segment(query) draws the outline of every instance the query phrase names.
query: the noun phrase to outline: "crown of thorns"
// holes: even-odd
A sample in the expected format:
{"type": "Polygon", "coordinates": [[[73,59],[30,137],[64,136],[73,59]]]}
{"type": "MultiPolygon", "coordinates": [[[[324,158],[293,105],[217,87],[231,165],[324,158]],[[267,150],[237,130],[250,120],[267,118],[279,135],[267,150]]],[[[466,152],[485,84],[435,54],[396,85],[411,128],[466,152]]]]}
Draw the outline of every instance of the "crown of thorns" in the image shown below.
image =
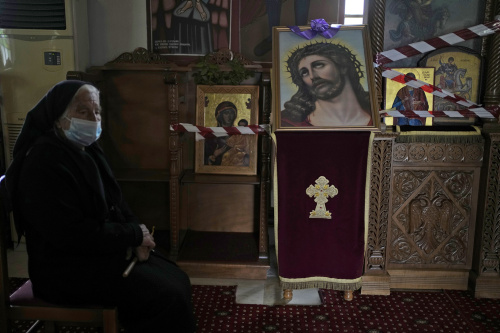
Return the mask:
{"type": "Polygon", "coordinates": [[[307,56],[314,55],[323,55],[329,57],[333,55],[342,57],[346,60],[346,64],[339,64],[337,60],[334,62],[338,65],[346,65],[348,62],[355,70],[360,80],[364,75],[361,64],[353,53],[345,46],[338,44],[319,42],[312,42],[304,46],[298,47],[292,51],[287,61],[287,65],[286,69],[290,74],[291,79],[295,84],[301,81],[297,65],[300,60],[307,56]]]}

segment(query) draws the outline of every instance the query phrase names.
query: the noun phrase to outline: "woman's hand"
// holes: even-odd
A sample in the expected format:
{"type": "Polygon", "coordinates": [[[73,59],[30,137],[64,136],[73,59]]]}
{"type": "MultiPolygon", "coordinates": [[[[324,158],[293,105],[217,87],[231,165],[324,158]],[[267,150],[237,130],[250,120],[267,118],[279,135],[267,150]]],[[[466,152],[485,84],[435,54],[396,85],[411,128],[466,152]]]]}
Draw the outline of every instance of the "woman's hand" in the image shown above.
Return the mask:
{"type": "Polygon", "coordinates": [[[151,250],[155,248],[156,244],[155,244],[153,236],[149,233],[149,231],[145,225],[141,224],[140,226],[143,232],[143,240],[140,246],[136,247],[134,251],[137,257],[140,262],[148,260],[149,256],[151,250]]]}

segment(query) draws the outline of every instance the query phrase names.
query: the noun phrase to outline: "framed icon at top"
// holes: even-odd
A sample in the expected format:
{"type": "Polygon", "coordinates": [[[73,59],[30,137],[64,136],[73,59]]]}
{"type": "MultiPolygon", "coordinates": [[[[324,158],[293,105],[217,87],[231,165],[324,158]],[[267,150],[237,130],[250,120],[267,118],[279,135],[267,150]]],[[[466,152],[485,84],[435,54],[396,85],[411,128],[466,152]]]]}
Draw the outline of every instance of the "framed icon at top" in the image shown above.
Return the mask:
{"type": "Polygon", "coordinates": [[[161,55],[184,56],[202,56],[225,48],[239,50],[238,34],[232,33],[239,30],[239,15],[240,1],[179,0],[170,0],[166,1],[152,0],[146,0],[147,16],[148,50],[161,55]]]}
{"type": "MultiPolygon", "coordinates": [[[[419,63],[420,66],[431,67],[435,68],[435,85],[440,88],[450,92],[474,103],[480,103],[481,86],[482,60],[480,55],[472,50],[464,47],[448,47],[428,53],[419,63]]],[[[444,99],[436,97],[434,99],[433,110],[438,111],[450,111],[462,109],[466,107],[444,99]]]]}
{"type": "MultiPolygon", "coordinates": [[[[274,100],[273,104],[274,128],[279,130],[375,130],[379,128],[378,110],[374,85],[374,74],[368,30],[365,25],[358,26],[341,26],[331,39],[319,34],[309,40],[297,34],[287,27],[274,27],[273,32],[273,82],[274,100]]],[[[303,31],[311,28],[305,25],[298,28],[303,31]]]]}

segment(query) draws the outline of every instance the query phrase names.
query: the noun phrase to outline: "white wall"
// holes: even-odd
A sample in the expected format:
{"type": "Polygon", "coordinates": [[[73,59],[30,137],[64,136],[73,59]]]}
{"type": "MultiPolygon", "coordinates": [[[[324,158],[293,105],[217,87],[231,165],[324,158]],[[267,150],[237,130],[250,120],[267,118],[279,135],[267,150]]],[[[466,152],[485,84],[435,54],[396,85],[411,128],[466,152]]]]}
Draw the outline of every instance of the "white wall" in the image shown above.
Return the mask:
{"type": "Polygon", "coordinates": [[[146,0],[88,0],[89,37],[90,57],[90,66],[100,66],[114,59],[124,52],[131,52],[138,47],[142,47],[147,48],[147,25],[146,0]]]}

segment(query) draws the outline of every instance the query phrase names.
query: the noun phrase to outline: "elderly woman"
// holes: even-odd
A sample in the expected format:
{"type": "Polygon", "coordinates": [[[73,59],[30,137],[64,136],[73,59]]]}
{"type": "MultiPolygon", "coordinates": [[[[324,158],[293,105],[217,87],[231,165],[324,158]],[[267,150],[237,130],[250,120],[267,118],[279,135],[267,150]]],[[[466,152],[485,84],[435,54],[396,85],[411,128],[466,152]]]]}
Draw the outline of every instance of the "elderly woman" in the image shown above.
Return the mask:
{"type": "Polygon", "coordinates": [[[191,286],[188,276],[174,264],[151,251],[155,246],[153,238],[146,227],[138,222],[123,199],[121,191],[100,148],[96,142],[101,133],[101,110],[98,90],[86,82],[70,80],[61,82],[54,86],[27,115],[25,123],[14,147],[14,159],[6,174],[6,185],[13,201],[14,217],[18,232],[25,235],[29,261],[29,273],[35,295],[49,302],[73,305],[86,304],[100,304],[117,306],[121,324],[130,332],[194,332],[195,328],[191,298],[191,286]],[[131,261],[130,248],[139,261],[127,278],[121,276],[131,261]]]}

